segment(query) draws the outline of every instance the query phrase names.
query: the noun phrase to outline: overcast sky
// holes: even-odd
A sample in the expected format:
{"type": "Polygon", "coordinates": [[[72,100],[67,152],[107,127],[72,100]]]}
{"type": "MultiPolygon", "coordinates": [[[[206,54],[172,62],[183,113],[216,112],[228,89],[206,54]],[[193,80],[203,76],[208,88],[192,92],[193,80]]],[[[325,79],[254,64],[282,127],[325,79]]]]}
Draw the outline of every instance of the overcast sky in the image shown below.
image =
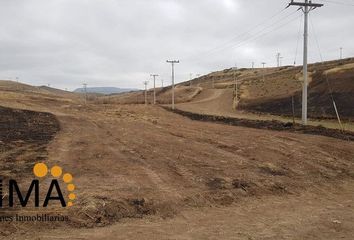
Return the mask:
{"type": "MultiPolygon", "coordinates": [[[[168,58],[182,61],[176,67],[176,82],[189,80],[189,74],[203,74],[231,67],[237,62],[238,67],[250,67],[253,60],[256,67],[260,67],[262,62],[266,62],[268,67],[276,65],[276,53],[281,52],[283,64],[293,64],[296,56],[297,64],[302,63],[302,13],[293,7],[283,10],[287,6],[288,0],[97,0],[0,0],[0,79],[14,79],[19,76],[19,81],[35,85],[44,85],[49,84],[53,87],[72,90],[80,86],[85,82],[90,86],[110,86],[130,88],[143,88],[143,80],[151,80],[150,73],[160,74],[158,86],[163,78],[166,85],[171,83],[170,71],[172,67],[165,62],[168,58]]],[[[343,57],[354,56],[354,0],[333,0],[329,1],[313,0],[326,5],[311,12],[309,57],[311,62],[321,60],[315,37],[316,33],[323,60],[339,58],[339,48],[343,47],[343,57]]]]}

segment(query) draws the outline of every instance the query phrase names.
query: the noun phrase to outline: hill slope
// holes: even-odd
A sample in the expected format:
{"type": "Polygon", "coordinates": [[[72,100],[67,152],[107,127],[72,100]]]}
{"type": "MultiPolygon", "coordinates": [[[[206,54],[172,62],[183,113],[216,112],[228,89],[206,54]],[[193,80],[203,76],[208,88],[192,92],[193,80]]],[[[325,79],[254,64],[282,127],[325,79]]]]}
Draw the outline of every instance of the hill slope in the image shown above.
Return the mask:
{"type": "MultiPolygon", "coordinates": [[[[220,109],[220,105],[224,109],[229,109],[228,113],[236,113],[241,111],[279,115],[292,116],[292,98],[294,98],[295,116],[300,118],[301,114],[302,84],[302,67],[285,66],[287,67],[260,69],[239,69],[235,73],[230,69],[212,73],[193,80],[191,86],[200,86],[203,90],[201,95],[207,99],[214,95],[220,89],[224,89],[224,94],[229,96],[214,98],[214,101],[205,101],[201,104],[200,99],[195,99],[189,103],[194,105],[194,100],[202,109],[208,108],[214,112],[220,109]],[[237,110],[232,110],[232,104],[235,93],[230,95],[230,91],[234,91],[234,76],[236,76],[238,83],[238,101],[237,110]]],[[[350,120],[354,120],[354,58],[344,60],[312,64],[309,67],[309,90],[308,104],[309,117],[314,118],[336,118],[332,98],[335,102],[341,117],[350,120]]],[[[190,85],[190,82],[180,84],[185,86],[190,85]]],[[[188,107],[188,104],[182,104],[188,107]]]]}
{"type": "MultiPolygon", "coordinates": [[[[302,66],[286,66],[278,68],[250,69],[239,69],[235,71],[228,69],[211,73],[176,85],[175,94],[176,98],[175,102],[185,110],[208,114],[215,114],[233,116],[247,113],[268,114],[286,116],[292,116],[292,99],[294,99],[295,118],[301,117],[302,81],[302,66]],[[233,109],[235,98],[235,78],[238,82],[237,101],[237,109],[233,109]]],[[[354,102],[354,58],[311,64],[309,66],[309,81],[308,114],[310,118],[330,118],[336,119],[332,98],[334,99],[340,115],[343,119],[354,120],[354,110],[352,106],[354,102]]],[[[107,97],[100,98],[102,102],[127,104],[144,103],[144,91],[138,91],[107,98],[107,97]]],[[[156,89],[157,103],[162,104],[171,104],[171,87],[156,89]]],[[[153,92],[150,88],[147,95],[148,102],[152,104],[153,92]]]]}
{"type": "MultiPolygon", "coordinates": [[[[137,91],[137,89],[122,88],[110,87],[90,87],[92,88],[88,88],[85,90],[89,93],[94,93],[105,94],[105,95],[121,93],[133,91],[137,91]]],[[[84,88],[79,88],[73,91],[77,93],[82,93],[85,91],[84,88]]]]}

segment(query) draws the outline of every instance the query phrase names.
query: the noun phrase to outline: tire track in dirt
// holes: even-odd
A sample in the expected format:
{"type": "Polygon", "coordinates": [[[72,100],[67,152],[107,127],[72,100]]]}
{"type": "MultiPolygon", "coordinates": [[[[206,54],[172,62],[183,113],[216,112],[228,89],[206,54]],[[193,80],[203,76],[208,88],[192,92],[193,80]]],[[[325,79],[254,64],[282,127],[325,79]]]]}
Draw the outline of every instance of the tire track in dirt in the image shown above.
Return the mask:
{"type": "MultiPolygon", "coordinates": [[[[145,174],[145,184],[151,182],[153,187],[157,192],[161,192],[164,198],[175,199],[182,199],[177,190],[165,183],[146,160],[144,156],[136,149],[126,144],[124,140],[119,137],[107,134],[111,129],[105,128],[105,124],[86,119],[70,117],[58,117],[63,127],[62,132],[58,134],[54,141],[49,148],[50,157],[50,162],[60,164],[76,170],[80,181],[79,175],[96,175],[101,172],[106,177],[116,177],[123,173],[114,171],[119,166],[119,162],[125,165],[131,165],[139,175],[145,174]],[[109,165],[104,164],[100,165],[99,160],[92,157],[92,152],[97,150],[97,145],[103,146],[104,154],[103,158],[107,159],[111,159],[109,165]],[[96,169],[97,173],[92,173],[92,169],[96,169]],[[85,172],[86,169],[91,169],[90,172],[85,172]],[[80,151],[80,157],[76,154],[80,151]],[[78,143],[81,143],[81,148],[78,143]],[[99,169],[96,168],[99,164],[99,169]]],[[[138,186],[142,183],[133,179],[136,179],[132,176],[129,180],[132,185],[138,186]]],[[[88,183],[82,182],[83,186],[88,183]]],[[[100,155],[99,151],[97,154],[100,155]]]]}

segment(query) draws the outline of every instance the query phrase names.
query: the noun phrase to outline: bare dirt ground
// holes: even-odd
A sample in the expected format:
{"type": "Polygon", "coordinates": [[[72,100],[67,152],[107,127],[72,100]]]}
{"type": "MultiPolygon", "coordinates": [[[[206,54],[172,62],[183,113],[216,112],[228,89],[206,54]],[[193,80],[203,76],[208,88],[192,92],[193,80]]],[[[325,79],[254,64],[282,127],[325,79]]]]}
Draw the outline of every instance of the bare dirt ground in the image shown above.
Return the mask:
{"type": "MultiPolygon", "coordinates": [[[[126,239],[238,239],[244,240],[255,239],[317,239],[344,239],[351,240],[353,235],[353,223],[354,219],[353,208],[353,185],[344,185],[335,190],[326,190],[320,191],[312,190],[299,195],[275,196],[248,199],[232,206],[208,208],[191,208],[184,210],[173,218],[165,219],[151,216],[140,219],[125,219],[117,224],[104,228],[84,229],[67,229],[64,235],[61,229],[41,232],[41,239],[45,240],[54,239],[126,239]]],[[[39,235],[31,234],[23,239],[32,239],[39,235]]]]}
{"type": "MultiPolygon", "coordinates": [[[[294,116],[297,123],[301,123],[302,75],[302,66],[285,66],[277,68],[253,69],[240,69],[236,70],[228,69],[211,73],[176,85],[175,94],[179,109],[195,113],[241,118],[255,120],[276,120],[284,122],[292,122],[294,116]],[[237,105],[235,99],[235,83],[236,79],[238,84],[237,91],[237,105]]],[[[354,93],[354,86],[353,82],[354,70],[353,58],[317,63],[309,65],[309,87],[308,108],[309,124],[311,125],[344,130],[354,131],[354,113],[352,105],[354,93]],[[339,124],[333,103],[334,99],[342,123],[339,124]]],[[[144,103],[144,91],[129,93],[100,98],[97,102],[106,103],[123,104],[144,103]]],[[[157,88],[156,94],[158,104],[171,104],[171,87],[157,88]]],[[[148,102],[151,103],[153,98],[152,89],[147,94],[148,102]]]]}
{"type": "MultiPolygon", "coordinates": [[[[177,104],[176,107],[178,109],[186,112],[204,115],[210,115],[229,118],[242,119],[253,121],[267,121],[271,123],[274,120],[285,123],[292,123],[293,119],[289,117],[269,114],[262,114],[249,112],[244,110],[240,110],[239,108],[233,109],[233,90],[229,88],[227,89],[203,89],[200,94],[191,100],[192,101],[177,104]]],[[[341,127],[336,120],[324,119],[309,119],[309,125],[314,126],[323,126],[327,128],[334,129],[338,129],[341,127]]],[[[345,130],[354,132],[354,124],[350,121],[343,121],[342,125],[345,130]]],[[[295,117],[295,123],[299,124],[301,123],[301,119],[295,117]]]]}
{"type": "MultiPolygon", "coordinates": [[[[351,239],[354,234],[354,163],[353,159],[354,142],[347,141],[321,136],[245,128],[213,123],[194,121],[158,107],[139,105],[90,104],[85,107],[75,100],[48,97],[36,98],[24,92],[21,96],[1,97],[2,105],[14,108],[18,107],[36,111],[45,111],[53,114],[60,125],[60,130],[50,143],[44,143],[48,165],[58,164],[73,174],[77,190],[77,201],[73,207],[61,213],[69,215],[70,221],[65,225],[18,224],[14,227],[0,230],[5,239],[202,239],[351,239]]],[[[41,128],[34,123],[33,128],[41,128]]]]}

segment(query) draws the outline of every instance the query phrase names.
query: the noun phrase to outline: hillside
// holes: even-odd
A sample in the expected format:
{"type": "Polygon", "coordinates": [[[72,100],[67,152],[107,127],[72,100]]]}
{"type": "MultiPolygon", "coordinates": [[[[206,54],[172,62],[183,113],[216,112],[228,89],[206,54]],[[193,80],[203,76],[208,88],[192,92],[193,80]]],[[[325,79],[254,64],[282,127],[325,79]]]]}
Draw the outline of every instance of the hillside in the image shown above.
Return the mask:
{"type": "Polygon", "coordinates": [[[36,105],[41,105],[45,109],[50,109],[54,105],[65,105],[74,103],[74,102],[83,104],[84,98],[79,94],[78,94],[44,86],[38,87],[12,81],[8,81],[0,80],[0,104],[3,106],[8,106],[12,107],[14,105],[18,107],[25,108],[36,105]]]}
{"type": "MultiPolygon", "coordinates": [[[[301,117],[302,75],[302,67],[284,66],[286,67],[261,69],[239,69],[236,73],[239,89],[238,94],[239,96],[237,109],[249,112],[264,113],[268,114],[292,116],[292,97],[294,97],[295,113],[296,117],[301,117]]],[[[316,118],[336,118],[332,102],[332,96],[336,103],[341,117],[348,119],[354,119],[354,109],[351,104],[354,100],[354,58],[343,60],[312,64],[309,67],[310,82],[309,80],[309,117],[316,118]]],[[[192,81],[192,85],[200,86],[204,89],[234,89],[233,72],[230,68],[225,70],[213,73],[192,81]]],[[[230,106],[230,100],[227,102],[222,102],[218,105],[224,105],[230,106]]],[[[224,94],[229,94],[227,90],[224,94]]],[[[188,85],[188,82],[183,85],[188,85]]]]}
{"type": "MultiPolygon", "coordinates": [[[[95,93],[107,95],[112,94],[118,94],[126,92],[137,91],[137,89],[129,88],[125,88],[107,87],[90,87],[86,88],[86,90],[89,93],[95,93]]],[[[83,93],[85,92],[85,89],[83,88],[79,88],[74,90],[75,93],[83,93]]]]}
{"type": "MultiPolygon", "coordinates": [[[[180,108],[205,113],[211,113],[221,115],[245,115],[254,113],[259,114],[270,114],[274,115],[292,117],[292,102],[294,98],[295,118],[301,118],[301,112],[302,80],[302,66],[283,66],[285,67],[258,69],[238,69],[236,72],[231,69],[227,69],[219,71],[185,82],[176,85],[175,93],[177,102],[180,108]],[[237,106],[235,111],[234,95],[235,97],[234,82],[235,77],[238,83],[238,92],[237,106]]],[[[332,119],[336,118],[332,100],[334,99],[340,115],[343,120],[354,120],[354,108],[351,106],[354,101],[354,58],[348,58],[348,59],[311,64],[309,66],[309,81],[308,114],[310,118],[319,119],[327,118],[332,119]]],[[[128,93],[110,98],[105,98],[104,102],[111,102],[124,104],[139,103],[144,103],[144,91],[128,93]]],[[[157,99],[157,103],[164,104],[171,104],[171,87],[164,87],[166,88],[156,90],[157,99]]],[[[151,88],[148,92],[148,102],[152,103],[153,92],[151,88]]]]}
{"type": "MultiPolygon", "coordinates": [[[[354,59],[349,59],[342,62],[333,62],[311,65],[309,70],[311,78],[309,85],[308,107],[309,117],[316,118],[335,118],[335,113],[332,100],[332,96],[338,108],[339,113],[342,118],[349,119],[354,119],[354,108],[351,106],[354,101],[354,59]]],[[[239,107],[244,110],[291,116],[292,114],[292,97],[294,98],[295,114],[297,117],[301,117],[301,109],[302,87],[300,76],[301,76],[301,68],[282,70],[279,74],[267,76],[265,83],[261,82],[256,85],[249,83],[241,85],[241,97],[239,107]]]]}
{"type": "MultiPolygon", "coordinates": [[[[258,129],[191,120],[159,107],[141,105],[103,104],[89,100],[85,106],[80,98],[67,98],[66,92],[2,82],[0,92],[1,112],[1,127],[0,142],[2,165],[1,176],[12,177],[22,181],[31,176],[31,168],[37,161],[43,161],[49,166],[59,165],[74,176],[77,198],[73,207],[60,211],[69,217],[69,222],[55,224],[50,222],[40,223],[30,222],[22,224],[3,223],[0,227],[0,235],[20,239],[23,234],[41,236],[45,239],[55,239],[64,232],[68,238],[78,238],[90,231],[93,239],[113,239],[118,235],[139,237],[135,230],[143,227],[142,235],[154,231],[161,239],[176,238],[179,232],[187,232],[190,224],[202,229],[189,234],[201,239],[207,234],[217,237],[217,232],[226,230],[230,236],[237,234],[240,225],[255,239],[265,237],[264,230],[274,235],[286,225],[289,236],[301,236],[320,228],[329,229],[322,234],[330,239],[337,236],[336,225],[329,225],[340,214],[343,222],[350,223],[353,216],[351,208],[354,168],[352,159],[353,141],[342,140],[331,137],[258,129]],[[259,232],[250,223],[262,216],[267,216],[259,232]],[[310,211],[323,217],[318,219],[306,213],[310,211]],[[287,210],[297,208],[299,215],[287,210]],[[347,204],[338,206],[338,202],[347,204]],[[268,225],[274,226],[269,231],[268,225]],[[297,229],[304,229],[300,234],[297,229]],[[219,221],[212,224],[215,218],[219,221]],[[331,208],[323,208],[329,204],[331,208]],[[303,204],[304,199],[309,203],[303,204]]],[[[182,97],[193,96],[189,106],[208,106],[221,112],[229,110],[227,106],[219,103],[231,103],[232,88],[209,89],[200,87],[178,86],[177,91],[182,97]]],[[[341,233],[351,237],[354,229],[344,224],[341,233]]],[[[171,97],[167,88],[160,91],[159,96],[171,97]]],[[[28,206],[25,212],[36,211],[28,206]]],[[[16,213],[23,214],[23,209],[16,209],[16,213]]],[[[58,209],[48,209],[49,213],[58,209]]]]}

